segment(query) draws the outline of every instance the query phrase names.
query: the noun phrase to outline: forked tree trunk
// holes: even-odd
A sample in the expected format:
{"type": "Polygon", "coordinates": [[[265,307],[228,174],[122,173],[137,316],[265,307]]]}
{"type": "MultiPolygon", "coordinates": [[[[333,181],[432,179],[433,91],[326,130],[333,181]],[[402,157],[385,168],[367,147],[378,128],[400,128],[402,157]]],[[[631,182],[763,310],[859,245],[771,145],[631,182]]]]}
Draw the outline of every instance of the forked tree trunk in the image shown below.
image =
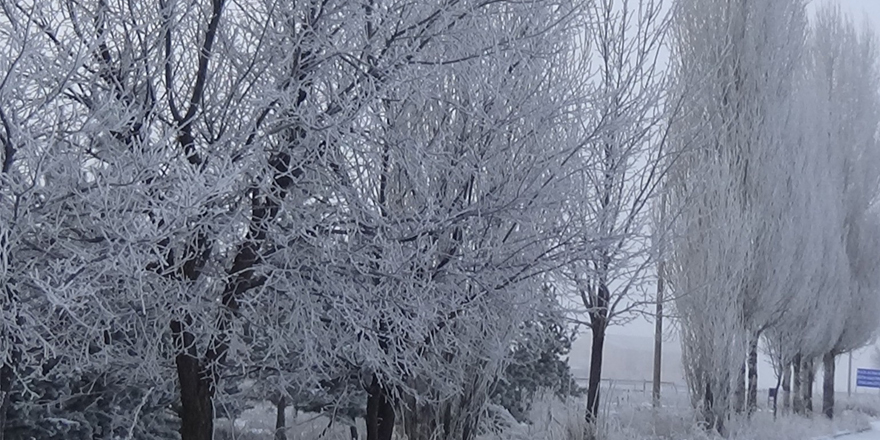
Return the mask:
{"type": "Polygon", "coordinates": [[[588,424],[592,425],[598,420],[599,410],[602,366],[603,360],[603,351],[605,338],[606,328],[605,320],[604,316],[596,316],[592,321],[591,332],[592,340],[590,366],[588,382],[586,420],[588,424]]]}
{"type": "MultiPolygon", "coordinates": [[[[586,426],[591,431],[591,436],[595,436],[599,411],[600,394],[605,336],[608,324],[611,292],[607,283],[607,276],[611,261],[610,257],[607,252],[603,251],[599,260],[598,273],[595,294],[591,304],[584,300],[584,306],[590,307],[589,315],[592,341],[587,394],[587,406],[585,416],[586,426]]],[[[611,190],[611,182],[606,174],[605,186],[602,204],[603,209],[609,207],[611,190]]],[[[606,143],[605,148],[606,159],[613,155],[610,145],[606,143]]]]}
{"type": "Polygon", "coordinates": [[[715,398],[710,384],[707,380],[705,391],[703,398],[703,420],[704,418],[706,428],[710,430],[713,429],[717,431],[720,435],[724,436],[724,420],[716,417],[715,407],[715,398]]]}
{"type": "Polygon", "coordinates": [[[833,420],[834,412],[834,393],[835,355],[831,352],[824,354],[823,361],[823,367],[824,371],[823,382],[823,412],[826,417],[833,420]]]}

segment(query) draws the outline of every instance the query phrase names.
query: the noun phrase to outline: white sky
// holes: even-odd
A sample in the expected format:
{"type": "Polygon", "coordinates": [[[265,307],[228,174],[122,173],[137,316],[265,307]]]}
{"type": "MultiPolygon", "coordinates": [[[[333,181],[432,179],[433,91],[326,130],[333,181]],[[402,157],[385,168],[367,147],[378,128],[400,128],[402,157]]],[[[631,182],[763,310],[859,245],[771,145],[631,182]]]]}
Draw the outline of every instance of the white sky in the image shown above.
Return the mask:
{"type": "MultiPolygon", "coordinates": [[[[841,6],[843,11],[848,12],[858,24],[866,20],[873,24],[875,31],[880,29],[880,0],[836,0],[841,6]]],[[[813,7],[823,2],[828,0],[813,0],[813,7]]]]}

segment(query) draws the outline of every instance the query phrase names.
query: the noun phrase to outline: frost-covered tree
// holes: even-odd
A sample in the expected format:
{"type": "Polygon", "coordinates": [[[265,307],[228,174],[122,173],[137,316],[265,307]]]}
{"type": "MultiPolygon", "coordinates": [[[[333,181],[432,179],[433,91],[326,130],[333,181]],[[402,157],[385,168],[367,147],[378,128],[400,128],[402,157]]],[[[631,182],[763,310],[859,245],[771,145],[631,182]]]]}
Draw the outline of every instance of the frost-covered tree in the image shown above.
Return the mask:
{"type": "MultiPolygon", "coordinates": [[[[364,334],[369,342],[350,355],[373,372],[371,397],[381,406],[408,404],[402,415],[409,438],[430,438],[440,432],[447,437],[465,439],[475,434],[496,376],[501,372],[525,308],[508,307],[503,304],[527,305],[543,281],[540,275],[556,266],[553,247],[559,195],[551,192],[561,175],[554,174],[570,150],[565,136],[567,85],[561,63],[567,54],[558,21],[572,11],[537,8],[532,5],[498,5],[497,16],[483,25],[503,35],[538,34],[542,37],[486,57],[480,57],[424,72],[410,80],[404,95],[376,103],[375,117],[386,122],[360,134],[349,167],[354,180],[348,202],[358,204],[365,217],[359,221],[370,228],[353,231],[350,256],[364,246],[363,268],[372,267],[372,281],[363,285],[363,306],[354,302],[353,309],[366,312],[358,322],[374,322],[375,331],[364,334]],[[393,300],[393,309],[372,306],[393,300]],[[404,371],[400,358],[413,359],[404,371]]],[[[494,45],[498,35],[484,31],[469,37],[484,48],[494,45]]]]}
{"type": "Polygon", "coordinates": [[[823,411],[828,418],[833,417],[834,371],[834,357],[866,345],[874,337],[877,326],[878,298],[878,278],[876,271],[866,266],[868,260],[876,260],[877,214],[872,208],[880,188],[880,175],[875,164],[880,160],[880,146],[877,139],[877,129],[880,124],[880,96],[876,91],[878,87],[877,40],[869,24],[861,31],[836,7],[827,4],[817,12],[810,41],[812,57],[811,73],[820,110],[815,113],[816,141],[827,154],[827,166],[836,178],[833,183],[837,193],[831,196],[839,199],[840,209],[825,213],[837,217],[840,227],[836,235],[843,252],[845,264],[841,271],[840,281],[824,294],[834,298],[841,306],[836,316],[843,324],[832,333],[833,338],[822,353],[825,372],[823,391],[823,411]]]}
{"type": "MultiPolygon", "coordinates": [[[[0,87],[22,121],[31,109],[42,126],[28,131],[20,120],[6,125],[3,183],[12,182],[3,210],[44,211],[24,224],[33,230],[3,229],[4,281],[15,298],[36,297],[33,315],[52,319],[53,327],[35,319],[26,338],[52,352],[18,362],[31,372],[53,357],[66,369],[86,368],[103,362],[161,389],[175,376],[183,440],[211,439],[215,402],[232,380],[255,368],[285,370],[287,381],[308,390],[354,369],[367,392],[367,439],[388,439],[407,400],[429,413],[428,427],[465,440],[474,434],[494,380],[506,363],[519,323],[531,318],[539,278],[559,264],[560,165],[573,151],[568,139],[577,73],[564,61],[570,58],[569,30],[579,16],[576,2],[455,1],[451,2],[350,1],[132,2],[96,0],[76,3],[48,2],[4,8],[6,33],[35,48],[12,45],[3,60],[17,90],[0,87]],[[26,246],[35,256],[24,264],[6,264],[26,246]],[[31,206],[14,199],[24,193],[31,206]]],[[[16,331],[17,298],[3,324],[16,331]]]]}
{"type": "MultiPolygon", "coordinates": [[[[820,11],[808,36],[803,2],[728,2],[694,1],[682,3],[673,56],[677,68],[704,78],[693,94],[682,93],[686,118],[673,126],[673,139],[703,146],[681,154],[667,183],[674,219],[669,276],[682,326],[682,340],[687,379],[695,402],[709,424],[719,429],[730,410],[756,406],[756,368],[759,337],[765,339],[784,390],[792,378],[793,407],[796,412],[812,411],[812,384],[817,359],[825,358],[827,399],[833,395],[833,357],[867,343],[875,333],[877,298],[874,275],[860,263],[875,251],[876,215],[871,208],[878,189],[876,137],[878,118],[875,44],[869,29],[861,35],[830,6],[820,11]],[[720,24],[709,28],[705,22],[720,24]]],[[[831,416],[833,400],[825,400],[824,410],[831,416]]]]}
{"type": "Polygon", "coordinates": [[[792,111],[805,33],[805,13],[802,1],[762,2],[682,1],[675,28],[674,62],[679,75],[696,72],[700,81],[694,92],[682,98],[686,116],[675,125],[673,138],[680,144],[695,142],[697,147],[682,153],[668,182],[670,188],[669,205],[676,214],[671,260],[667,268],[682,326],[683,357],[690,390],[708,425],[721,431],[729,410],[745,404],[745,353],[751,352],[751,382],[755,385],[757,338],[785,309],[789,292],[784,283],[788,275],[778,271],[791,266],[790,253],[782,251],[777,244],[786,231],[790,201],[785,195],[788,177],[795,172],[789,159],[797,153],[797,119],[792,111]]]}
{"type": "Polygon", "coordinates": [[[655,254],[649,236],[648,225],[660,180],[666,171],[667,111],[674,113],[677,102],[664,106],[669,78],[660,57],[670,23],[671,10],[656,0],[600,0],[587,7],[589,23],[584,32],[585,49],[582,55],[592,64],[590,100],[585,105],[581,134],[584,146],[573,159],[575,166],[565,218],[575,237],[569,244],[579,255],[562,269],[561,280],[571,292],[583,317],[576,320],[590,330],[591,346],[586,420],[593,424],[599,413],[599,395],[606,332],[609,325],[629,321],[647,303],[646,286],[651,277],[655,254]]]}
{"type": "Polygon", "coordinates": [[[0,285],[2,289],[2,367],[0,371],[0,437],[68,438],[121,435],[136,431],[150,439],[144,420],[149,420],[157,428],[164,428],[150,413],[168,404],[161,392],[164,380],[145,379],[132,357],[100,349],[104,342],[125,337],[126,329],[115,329],[104,326],[110,318],[103,309],[90,310],[84,297],[104,294],[110,290],[98,280],[91,279],[92,268],[111,259],[111,255],[95,255],[81,249],[79,245],[101,239],[88,231],[67,229],[79,218],[99,214],[65,203],[78,197],[81,191],[95,190],[92,160],[78,161],[88,150],[78,151],[76,143],[90,121],[77,111],[78,105],[67,92],[78,83],[86,48],[76,44],[61,44],[59,40],[73,35],[74,30],[59,25],[63,20],[49,4],[12,4],[4,8],[0,20],[0,37],[4,42],[0,60],[0,94],[4,103],[0,107],[0,143],[3,147],[0,193],[0,285]],[[95,281],[89,289],[83,289],[85,281],[95,281]]]}

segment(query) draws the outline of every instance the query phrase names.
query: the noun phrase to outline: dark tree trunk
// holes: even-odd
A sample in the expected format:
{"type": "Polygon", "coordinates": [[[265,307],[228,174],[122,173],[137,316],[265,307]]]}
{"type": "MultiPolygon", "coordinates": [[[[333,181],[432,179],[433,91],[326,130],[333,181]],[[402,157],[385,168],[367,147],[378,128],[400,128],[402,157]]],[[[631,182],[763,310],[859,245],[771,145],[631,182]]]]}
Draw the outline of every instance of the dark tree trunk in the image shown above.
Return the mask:
{"type": "Polygon", "coordinates": [[[824,355],[823,360],[824,377],[823,378],[823,412],[828,419],[833,419],[834,411],[834,391],[835,357],[834,353],[830,352],[824,355]]]}
{"type": "Polygon", "coordinates": [[[367,440],[391,440],[393,434],[395,419],[395,413],[393,405],[387,392],[384,387],[380,384],[378,377],[374,375],[369,389],[367,402],[366,415],[365,419],[367,432],[367,440]]]}
{"type": "Polygon", "coordinates": [[[599,410],[600,393],[604,343],[606,330],[605,317],[601,316],[592,318],[592,324],[591,331],[592,337],[591,356],[588,383],[587,399],[586,420],[588,424],[594,424],[598,418],[599,410]]]}
{"type": "Polygon", "coordinates": [[[813,411],[813,395],[814,375],[813,362],[812,358],[807,360],[803,360],[802,373],[803,376],[801,386],[803,393],[803,402],[805,414],[810,415],[813,411]]]}
{"type": "Polygon", "coordinates": [[[353,424],[350,428],[350,434],[351,440],[358,440],[359,437],[358,432],[357,426],[353,424]]]}
{"type": "Polygon", "coordinates": [[[183,325],[191,325],[191,318],[187,316],[184,323],[176,320],[171,322],[171,331],[178,353],[175,358],[180,389],[181,408],[179,414],[181,421],[180,433],[182,440],[212,440],[213,434],[213,402],[214,386],[212,373],[203,365],[195,354],[196,350],[193,335],[183,325]]]}
{"type": "Polygon", "coordinates": [[[774,420],[776,420],[778,407],[779,393],[780,388],[782,381],[782,376],[777,377],[777,383],[774,390],[775,390],[775,396],[773,399],[773,404],[772,409],[774,420]]]}
{"type": "Polygon", "coordinates": [[[795,414],[803,414],[804,410],[802,389],[802,366],[801,355],[797,354],[795,357],[792,364],[793,368],[792,375],[792,409],[795,414]]]}
{"type": "Polygon", "coordinates": [[[182,440],[212,440],[213,434],[213,386],[210,374],[202,367],[197,359],[187,354],[181,353],[176,356],[177,371],[180,384],[181,410],[179,415],[181,420],[180,434],[182,440]]]}
{"type": "Polygon", "coordinates": [[[749,350],[747,363],[748,365],[748,383],[747,406],[748,415],[752,415],[757,410],[757,399],[758,395],[757,382],[758,377],[757,366],[757,349],[760,333],[756,333],[749,342],[749,350]]]}
{"type": "Polygon", "coordinates": [[[276,403],[276,418],[274,440],[287,440],[286,432],[285,412],[287,405],[286,398],[283,396],[279,396],[276,403]]]}
{"type": "Polygon", "coordinates": [[[791,371],[792,367],[791,364],[785,364],[782,375],[782,401],[783,413],[788,413],[791,409],[791,371]]]}
{"type": "MultiPolygon", "coordinates": [[[[7,333],[3,335],[10,347],[7,358],[3,360],[2,368],[0,366],[0,440],[4,440],[7,428],[9,410],[12,404],[12,390],[15,376],[21,362],[20,339],[16,336],[7,333]]],[[[17,300],[16,296],[13,292],[11,284],[12,280],[8,280],[4,288],[8,304],[16,304],[17,300]]],[[[9,172],[6,165],[11,165],[13,151],[7,150],[7,158],[8,164],[4,163],[3,173],[9,172]]],[[[21,326],[25,324],[23,315],[16,313],[15,326],[21,326]]],[[[0,246],[5,246],[5,237],[0,237],[0,246]]]]}
{"type": "Polygon", "coordinates": [[[704,402],[703,409],[705,413],[704,418],[706,423],[709,427],[713,426],[714,422],[713,408],[714,404],[714,399],[710,384],[707,381],[704,397],[704,402]]]}
{"type": "MultiPolygon", "coordinates": [[[[192,320],[191,316],[184,316],[183,320],[173,320],[170,324],[174,341],[178,352],[176,360],[181,397],[181,440],[211,440],[213,435],[213,397],[220,366],[225,360],[228,352],[228,333],[239,307],[240,297],[247,291],[264,283],[265,277],[255,276],[253,268],[260,258],[259,251],[261,244],[266,238],[267,223],[276,216],[279,208],[277,201],[263,201],[258,197],[253,197],[250,224],[246,239],[238,249],[229,272],[231,279],[226,285],[221,297],[223,308],[217,323],[217,332],[212,338],[204,355],[200,357],[195,346],[195,337],[191,332],[192,320]]],[[[182,279],[192,282],[200,278],[201,270],[211,251],[207,235],[199,231],[194,248],[196,257],[188,259],[183,265],[182,279]]],[[[276,195],[282,199],[291,181],[285,175],[289,167],[290,155],[280,154],[270,160],[275,170],[274,178],[276,195]]],[[[215,6],[219,0],[213,0],[215,6]]]]}
{"type": "Polygon", "coordinates": [[[0,366],[0,440],[4,440],[6,429],[8,412],[11,404],[11,394],[14,372],[11,363],[13,362],[9,361],[0,366]]]}
{"type": "Polygon", "coordinates": [[[707,429],[715,429],[720,435],[724,436],[724,421],[716,417],[715,408],[714,409],[715,404],[714,395],[710,383],[707,381],[705,390],[704,399],[703,417],[705,421],[707,429]]]}

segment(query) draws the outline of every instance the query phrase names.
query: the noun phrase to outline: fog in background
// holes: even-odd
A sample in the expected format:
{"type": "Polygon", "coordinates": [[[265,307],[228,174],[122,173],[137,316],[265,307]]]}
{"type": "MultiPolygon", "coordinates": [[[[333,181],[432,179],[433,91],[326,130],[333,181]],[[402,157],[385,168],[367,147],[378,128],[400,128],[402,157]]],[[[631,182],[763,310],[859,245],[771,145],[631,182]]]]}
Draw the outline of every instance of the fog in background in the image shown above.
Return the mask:
{"type": "MultiPolygon", "coordinates": [[[[653,364],[654,322],[644,318],[638,318],[627,324],[609,328],[604,354],[603,380],[651,380],[653,364]]],[[[681,350],[675,328],[670,328],[670,323],[664,323],[665,331],[663,351],[663,360],[662,381],[675,382],[681,392],[686,392],[685,383],[681,365],[681,350]]],[[[867,22],[871,23],[875,31],[880,33],[880,0],[813,0],[808,8],[812,11],[825,1],[838,3],[844,12],[850,15],[857,24],[867,22]]],[[[573,373],[577,377],[586,378],[589,367],[590,338],[588,333],[582,333],[573,345],[569,358],[573,373]]],[[[876,390],[860,389],[856,390],[855,372],[857,368],[880,368],[871,356],[878,347],[876,344],[852,353],[852,386],[854,392],[865,393],[870,392],[877,393],[876,390]]],[[[759,387],[765,389],[776,386],[776,377],[766,356],[760,355],[759,370],[759,387]]],[[[836,369],[836,391],[847,392],[847,378],[848,356],[839,357],[836,369]]],[[[815,385],[818,390],[821,386],[821,380],[817,379],[815,385]]]]}

